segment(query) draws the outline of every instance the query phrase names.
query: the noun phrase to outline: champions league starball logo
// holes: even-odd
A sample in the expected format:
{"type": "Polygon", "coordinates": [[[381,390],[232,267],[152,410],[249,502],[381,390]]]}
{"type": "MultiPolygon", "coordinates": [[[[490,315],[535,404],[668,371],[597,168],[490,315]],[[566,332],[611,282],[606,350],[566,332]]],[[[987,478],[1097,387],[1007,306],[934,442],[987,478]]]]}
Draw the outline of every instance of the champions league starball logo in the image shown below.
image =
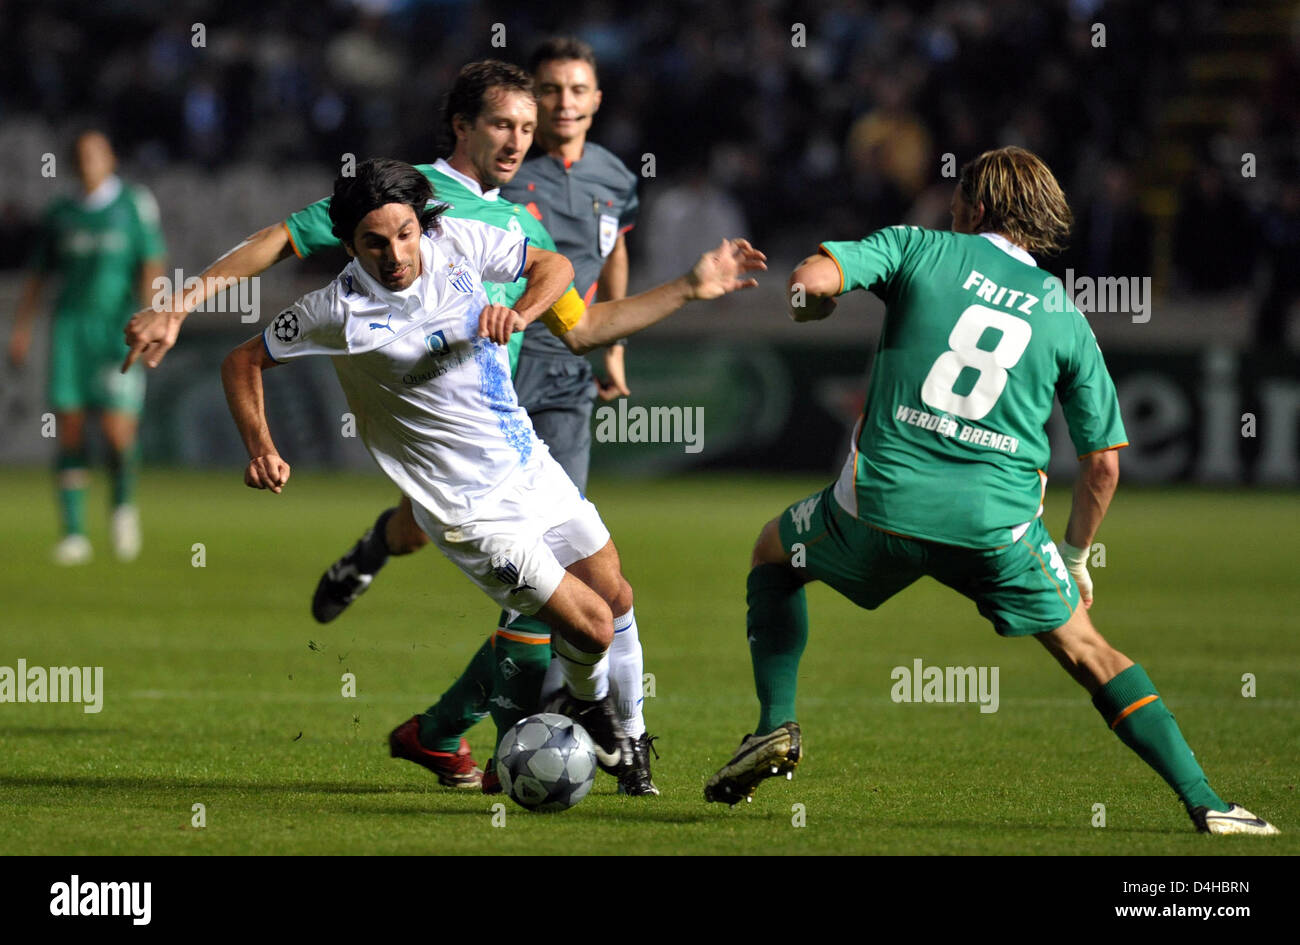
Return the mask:
{"type": "Polygon", "coordinates": [[[280,313],[274,321],[272,331],[277,340],[283,343],[291,342],[298,336],[300,328],[298,317],[294,311],[290,309],[280,313]]]}

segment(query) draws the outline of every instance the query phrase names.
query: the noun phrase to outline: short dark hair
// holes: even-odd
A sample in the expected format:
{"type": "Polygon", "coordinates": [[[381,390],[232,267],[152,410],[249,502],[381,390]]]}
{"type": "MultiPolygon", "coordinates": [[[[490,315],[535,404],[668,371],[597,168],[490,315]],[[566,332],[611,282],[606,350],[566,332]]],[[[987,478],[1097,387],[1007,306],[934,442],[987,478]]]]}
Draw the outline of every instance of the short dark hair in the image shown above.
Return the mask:
{"type": "Polygon", "coordinates": [[[432,229],[449,205],[435,203],[432,185],[422,173],[407,163],[387,158],[368,159],[357,166],[355,176],[342,175],[336,179],[329,209],[333,235],[344,243],[352,244],[356,227],[365,216],[374,210],[391,203],[404,204],[411,207],[424,231],[432,229]]]}
{"type": "Polygon", "coordinates": [[[489,59],[469,63],[461,69],[452,88],[446,98],[443,113],[443,131],[448,140],[448,150],[454,150],[456,140],[453,122],[458,115],[473,123],[482,112],[485,98],[490,91],[498,88],[508,92],[521,92],[532,98],[534,94],[532,78],[518,66],[498,60],[489,59]]]}
{"type": "Polygon", "coordinates": [[[599,83],[596,59],[593,49],[590,45],[575,37],[567,36],[559,36],[546,39],[534,51],[529,60],[529,72],[535,75],[543,62],[558,61],[579,60],[589,64],[598,87],[599,83]]]}

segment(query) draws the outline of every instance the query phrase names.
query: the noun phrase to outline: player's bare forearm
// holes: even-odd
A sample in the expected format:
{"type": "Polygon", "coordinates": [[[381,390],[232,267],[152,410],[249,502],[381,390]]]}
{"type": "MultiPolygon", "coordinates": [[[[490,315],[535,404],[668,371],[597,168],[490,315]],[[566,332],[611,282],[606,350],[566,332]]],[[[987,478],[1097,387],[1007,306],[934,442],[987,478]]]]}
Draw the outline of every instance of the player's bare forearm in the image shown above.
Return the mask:
{"type": "Polygon", "coordinates": [[[250,458],[277,453],[265,417],[262,372],[275,364],[266,353],[261,336],[255,336],[231,351],[223,361],[221,371],[222,381],[230,411],[250,458]]]}
{"type": "Polygon", "coordinates": [[[45,281],[42,276],[33,274],[24,281],[15,310],[15,328],[21,325],[30,326],[35,319],[39,309],[39,305],[45,281]]]}
{"type": "Polygon", "coordinates": [[[180,304],[178,310],[182,319],[211,296],[230,287],[238,280],[257,276],[280,261],[294,255],[287,228],[283,222],[277,222],[251,235],[219,257],[202,272],[199,278],[199,285],[182,294],[181,287],[177,287],[176,297],[180,304]]]}
{"type": "Polygon", "coordinates": [[[188,291],[182,286],[175,286],[170,298],[151,299],[152,304],[133,315],[125,330],[126,342],[130,350],[123,364],[124,371],[143,354],[149,367],[156,367],[175,342],[184,318],[211,296],[233,286],[241,279],[254,277],[293,253],[287,229],[281,221],[255,233],[228,251],[207,267],[188,291]]]}
{"type": "Polygon", "coordinates": [[[147,260],[141,265],[137,290],[141,308],[151,308],[156,291],[155,288],[163,278],[164,270],[164,260],[160,259],[147,260]]]}
{"type": "Polygon", "coordinates": [[[582,354],[631,335],[669,316],[695,297],[689,277],[683,276],[642,293],[615,301],[598,303],[589,307],[578,324],[560,337],[573,352],[582,354]]]}
{"type": "Polygon", "coordinates": [[[513,307],[524,320],[526,324],[530,324],[547,312],[550,308],[565,292],[573,279],[574,272],[571,262],[561,254],[529,246],[527,252],[523,275],[527,280],[526,289],[513,307]]]}
{"type": "Polygon", "coordinates": [[[37,313],[45,281],[43,277],[37,274],[32,274],[24,281],[16,307],[15,316],[15,321],[29,323],[34,320],[37,313]]]}
{"type": "Polygon", "coordinates": [[[16,306],[14,321],[9,343],[9,362],[17,367],[24,364],[30,347],[33,325],[39,310],[39,304],[45,280],[39,274],[32,274],[24,283],[16,306]]]}
{"type": "Polygon", "coordinates": [[[628,253],[624,237],[621,233],[601,270],[597,284],[597,302],[615,301],[626,297],[629,274],[629,264],[628,253]]]}
{"type": "Polygon", "coordinates": [[[1078,474],[1074,484],[1072,505],[1065,533],[1065,543],[1083,549],[1089,548],[1106,514],[1118,484],[1119,470],[1118,450],[1110,449],[1088,455],[1081,459],[1078,474]]]}
{"type": "Polygon", "coordinates": [[[805,259],[792,272],[787,285],[787,306],[792,319],[797,322],[820,320],[830,315],[836,307],[835,297],[840,293],[842,285],[838,267],[828,256],[818,254],[805,259]]]}
{"type": "MultiPolygon", "coordinates": [[[[601,270],[597,285],[597,302],[616,301],[626,297],[629,274],[629,258],[624,234],[620,234],[601,270]]],[[[625,346],[616,343],[605,348],[603,359],[605,377],[598,382],[598,393],[602,400],[610,400],[631,394],[626,382],[625,361],[625,346]]]]}
{"type": "Polygon", "coordinates": [[[703,254],[688,274],[642,293],[616,301],[599,303],[590,307],[576,326],[560,337],[574,353],[584,353],[594,348],[631,335],[669,316],[689,301],[713,299],[758,284],[749,274],[766,269],[766,256],[742,239],[724,241],[715,249],[703,254]]]}

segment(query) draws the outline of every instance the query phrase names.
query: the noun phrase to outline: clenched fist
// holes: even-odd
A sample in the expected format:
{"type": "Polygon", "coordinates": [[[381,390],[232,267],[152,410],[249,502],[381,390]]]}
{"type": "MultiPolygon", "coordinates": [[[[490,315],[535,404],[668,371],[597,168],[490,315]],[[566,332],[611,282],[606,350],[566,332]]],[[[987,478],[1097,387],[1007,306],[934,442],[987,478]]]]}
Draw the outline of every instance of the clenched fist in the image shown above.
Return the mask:
{"type": "Polygon", "coordinates": [[[478,337],[486,337],[499,344],[507,344],[514,332],[523,330],[526,326],[524,318],[516,311],[505,306],[492,304],[485,307],[480,316],[478,337]]]}
{"type": "Polygon", "coordinates": [[[245,469],[244,480],[247,486],[258,489],[267,489],[279,495],[290,476],[290,466],[277,454],[273,453],[253,458],[245,469]]]}

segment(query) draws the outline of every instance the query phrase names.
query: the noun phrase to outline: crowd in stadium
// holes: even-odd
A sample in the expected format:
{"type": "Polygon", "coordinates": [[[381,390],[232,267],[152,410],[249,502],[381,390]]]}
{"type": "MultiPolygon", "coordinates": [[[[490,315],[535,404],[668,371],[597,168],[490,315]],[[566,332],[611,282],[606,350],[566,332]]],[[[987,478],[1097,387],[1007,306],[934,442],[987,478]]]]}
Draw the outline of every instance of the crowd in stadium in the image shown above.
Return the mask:
{"type": "MultiPolygon", "coordinates": [[[[488,55],[522,63],[538,37],[557,30],[575,31],[595,47],[608,106],[597,122],[594,136],[636,169],[652,154],[663,207],[648,200],[642,238],[632,247],[647,280],[678,269],[673,234],[741,224],[756,242],[777,251],[806,246],[809,233],[846,238],[898,220],[944,228],[951,183],[935,173],[948,153],[960,164],[990,145],[1020,144],[1042,155],[1066,185],[1079,219],[1070,253],[1050,268],[1114,274],[1148,273],[1153,252],[1151,222],[1141,191],[1161,174],[1142,147],[1181,80],[1195,37],[1210,34],[1230,3],[1117,3],[1088,0],[863,4],[844,0],[822,3],[811,16],[793,4],[750,2],[738,8],[683,0],[628,8],[599,0],[570,4],[560,16],[546,8],[449,0],[353,0],[312,7],[274,0],[204,10],[163,3],[103,4],[69,18],[55,4],[7,9],[11,24],[0,36],[0,119],[42,122],[60,144],[76,124],[103,124],[134,174],[143,179],[180,163],[190,174],[240,167],[326,169],[345,152],[426,160],[441,152],[437,133],[441,97],[463,62],[488,55]]],[[[1277,292],[1273,261],[1294,252],[1300,235],[1300,197],[1293,183],[1296,119],[1293,89],[1300,62],[1295,42],[1272,60],[1256,94],[1240,102],[1220,128],[1208,125],[1191,170],[1176,170],[1180,210],[1173,242],[1174,289],[1219,291],[1246,287],[1261,259],[1268,291],[1277,292]],[[1241,153],[1258,155],[1257,177],[1241,177],[1241,153]]],[[[22,233],[36,221],[41,201],[14,183],[0,190],[0,266],[22,266],[22,233]]],[[[254,174],[243,187],[275,192],[277,186],[254,174]]]]}

